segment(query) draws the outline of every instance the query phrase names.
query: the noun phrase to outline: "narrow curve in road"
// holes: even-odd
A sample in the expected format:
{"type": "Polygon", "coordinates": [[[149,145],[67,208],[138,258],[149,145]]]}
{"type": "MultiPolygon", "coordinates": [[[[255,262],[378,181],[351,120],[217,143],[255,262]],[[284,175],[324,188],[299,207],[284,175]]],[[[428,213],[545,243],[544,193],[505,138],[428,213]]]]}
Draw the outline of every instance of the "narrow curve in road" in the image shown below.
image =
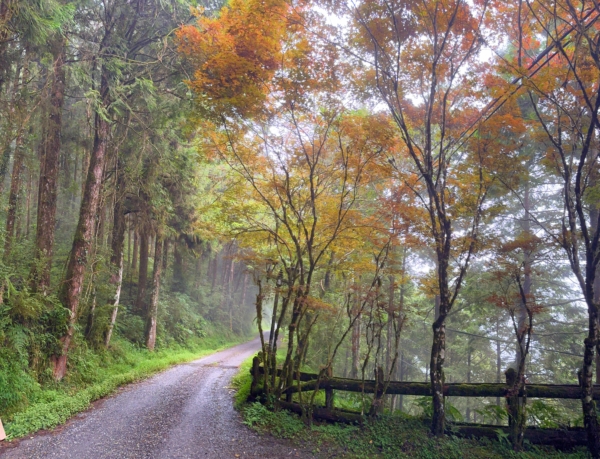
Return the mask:
{"type": "Polygon", "coordinates": [[[68,459],[149,459],[236,458],[255,457],[274,459],[294,457],[307,458],[314,455],[284,441],[265,436],[260,436],[243,425],[240,416],[233,408],[232,391],[229,386],[241,363],[260,348],[260,339],[252,341],[170,369],[141,382],[127,386],[114,396],[109,397],[54,431],[35,435],[19,442],[17,446],[0,448],[0,459],[43,459],[47,458],[68,459]]]}

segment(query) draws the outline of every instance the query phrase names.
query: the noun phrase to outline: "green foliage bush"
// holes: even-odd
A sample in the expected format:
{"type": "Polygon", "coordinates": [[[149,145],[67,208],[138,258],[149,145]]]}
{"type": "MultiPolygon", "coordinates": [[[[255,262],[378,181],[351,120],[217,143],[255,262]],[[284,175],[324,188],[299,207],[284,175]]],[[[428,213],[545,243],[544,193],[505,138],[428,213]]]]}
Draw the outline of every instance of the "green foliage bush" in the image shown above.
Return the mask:
{"type": "Polygon", "coordinates": [[[0,307],[0,414],[4,415],[12,413],[26,406],[28,402],[40,389],[40,383],[48,377],[45,371],[50,356],[61,351],[59,338],[65,334],[69,315],[69,311],[63,307],[54,296],[44,296],[31,293],[27,288],[17,291],[10,279],[10,276],[6,276],[0,287],[4,294],[4,302],[0,307]]]}
{"type": "Polygon", "coordinates": [[[199,314],[197,304],[191,297],[183,293],[176,292],[168,295],[163,295],[159,304],[159,331],[163,331],[159,335],[167,345],[171,342],[186,344],[189,340],[206,336],[207,321],[199,314]]]}

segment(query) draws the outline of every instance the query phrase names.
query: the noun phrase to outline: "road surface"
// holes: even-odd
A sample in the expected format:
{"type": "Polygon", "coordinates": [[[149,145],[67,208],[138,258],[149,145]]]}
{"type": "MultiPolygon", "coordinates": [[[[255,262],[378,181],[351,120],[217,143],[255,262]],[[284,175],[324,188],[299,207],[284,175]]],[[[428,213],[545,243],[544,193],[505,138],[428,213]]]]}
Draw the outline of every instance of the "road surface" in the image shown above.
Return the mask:
{"type": "Polygon", "coordinates": [[[242,424],[239,414],[233,409],[232,391],[229,387],[230,381],[241,363],[260,348],[259,338],[190,363],[176,366],[147,380],[126,386],[115,395],[95,404],[92,408],[70,420],[65,426],[22,440],[15,446],[0,445],[0,459],[40,459],[44,458],[69,459],[136,459],[233,458],[258,457],[268,459],[315,457],[309,452],[288,443],[268,436],[259,436],[242,424]]]}

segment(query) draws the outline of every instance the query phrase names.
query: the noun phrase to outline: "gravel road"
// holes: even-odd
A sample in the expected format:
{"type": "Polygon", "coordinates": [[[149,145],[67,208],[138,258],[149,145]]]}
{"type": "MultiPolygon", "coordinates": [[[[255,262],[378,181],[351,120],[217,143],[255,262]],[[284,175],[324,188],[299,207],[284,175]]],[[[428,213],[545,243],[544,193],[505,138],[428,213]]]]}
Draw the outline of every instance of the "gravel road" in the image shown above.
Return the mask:
{"type": "Polygon", "coordinates": [[[41,433],[21,441],[15,446],[5,444],[0,447],[0,459],[15,459],[59,458],[64,459],[133,459],[234,458],[257,457],[268,459],[296,457],[305,458],[314,457],[310,452],[271,437],[258,435],[242,424],[240,416],[233,408],[230,381],[241,363],[261,347],[258,339],[189,363],[176,366],[145,381],[126,386],[115,395],[97,403],[90,409],[51,432],[41,433]]]}

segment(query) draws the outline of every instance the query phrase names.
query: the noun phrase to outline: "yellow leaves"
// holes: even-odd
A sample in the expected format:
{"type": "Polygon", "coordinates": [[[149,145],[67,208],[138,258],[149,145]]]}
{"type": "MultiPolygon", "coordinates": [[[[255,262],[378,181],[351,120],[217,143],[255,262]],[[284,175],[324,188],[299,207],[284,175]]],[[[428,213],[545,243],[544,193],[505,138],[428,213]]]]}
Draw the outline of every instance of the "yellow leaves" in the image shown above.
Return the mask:
{"type": "Polygon", "coordinates": [[[304,307],[308,310],[312,312],[335,312],[336,308],[332,304],[325,302],[318,298],[309,295],[308,297],[303,297],[302,302],[304,307]]]}

